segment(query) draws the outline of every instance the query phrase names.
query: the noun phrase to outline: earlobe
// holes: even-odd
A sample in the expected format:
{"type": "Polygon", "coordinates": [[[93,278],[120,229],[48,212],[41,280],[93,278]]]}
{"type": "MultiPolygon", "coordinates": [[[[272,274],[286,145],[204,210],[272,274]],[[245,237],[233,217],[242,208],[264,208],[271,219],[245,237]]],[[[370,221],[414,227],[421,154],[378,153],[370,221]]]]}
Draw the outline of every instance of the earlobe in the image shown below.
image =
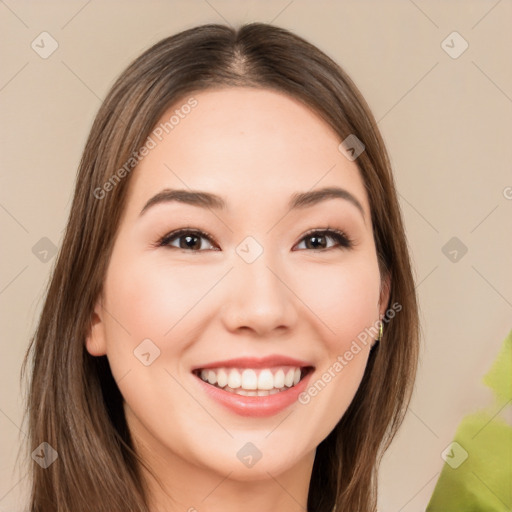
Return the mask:
{"type": "Polygon", "coordinates": [[[95,356],[102,356],[106,354],[106,344],[102,309],[100,301],[98,301],[93,312],[89,329],[85,342],[86,348],[90,355],[95,356]]]}

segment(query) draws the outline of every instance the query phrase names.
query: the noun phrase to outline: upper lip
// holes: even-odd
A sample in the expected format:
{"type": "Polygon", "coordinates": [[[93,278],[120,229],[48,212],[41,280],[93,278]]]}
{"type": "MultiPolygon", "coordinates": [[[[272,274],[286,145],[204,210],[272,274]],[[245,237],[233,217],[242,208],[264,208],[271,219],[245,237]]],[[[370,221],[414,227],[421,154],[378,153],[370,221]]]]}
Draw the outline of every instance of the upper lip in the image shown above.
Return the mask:
{"type": "Polygon", "coordinates": [[[195,366],[192,370],[206,369],[226,367],[245,368],[253,368],[255,369],[266,368],[277,366],[312,367],[313,366],[310,362],[276,354],[260,358],[254,357],[242,357],[208,363],[203,365],[195,366]]]}

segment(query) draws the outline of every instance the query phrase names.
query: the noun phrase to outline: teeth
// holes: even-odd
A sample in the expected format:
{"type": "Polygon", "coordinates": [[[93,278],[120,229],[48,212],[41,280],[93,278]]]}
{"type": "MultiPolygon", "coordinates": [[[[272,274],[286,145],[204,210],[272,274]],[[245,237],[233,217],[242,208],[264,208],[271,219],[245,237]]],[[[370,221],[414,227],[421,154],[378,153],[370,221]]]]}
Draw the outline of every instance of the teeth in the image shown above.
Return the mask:
{"type": "Polygon", "coordinates": [[[285,383],[285,375],[283,370],[279,369],[274,376],[274,384],[275,388],[280,388],[284,387],[285,383]]]}
{"type": "Polygon", "coordinates": [[[217,377],[214,371],[208,371],[208,382],[211,384],[216,384],[217,382],[217,377]]]}
{"type": "Polygon", "coordinates": [[[260,374],[257,381],[257,386],[259,390],[270,390],[274,388],[274,378],[270,370],[268,369],[264,369],[260,374]]]}
{"type": "MultiPolygon", "coordinates": [[[[228,382],[228,377],[226,372],[224,369],[220,369],[217,373],[217,385],[222,388],[226,386],[228,382]]],[[[212,372],[211,369],[210,372],[212,372]]]]}
{"type": "MultiPolygon", "coordinates": [[[[241,387],[247,390],[256,390],[258,386],[258,379],[254,370],[248,369],[243,371],[241,378],[241,387]]],[[[237,370],[232,370],[235,371],[237,370]]]]}
{"type": "Polygon", "coordinates": [[[298,384],[301,378],[301,368],[282,367],[273,370],[269,368],[259,370],[230,368],[207,369],[201,370],[200,375],[202,380],[218,387],[223,388],[228,391],[245,396],[265,396],[272,395],[298,384]]]}
{"type": "Polygon", "coordinates": [[[286,373],[285,380],[285,384],[287,387],[291,387],[293,385],[295,372],[293,369],[291,369],[286,373]]]}
{"type": "Polygon", "coordinates": [[[242,379],[239,372],[235,369],[232,369],[229,374],[228,381],[228,386],[231,388],[236,389],[241,387],[242,385],[242,379]]]}

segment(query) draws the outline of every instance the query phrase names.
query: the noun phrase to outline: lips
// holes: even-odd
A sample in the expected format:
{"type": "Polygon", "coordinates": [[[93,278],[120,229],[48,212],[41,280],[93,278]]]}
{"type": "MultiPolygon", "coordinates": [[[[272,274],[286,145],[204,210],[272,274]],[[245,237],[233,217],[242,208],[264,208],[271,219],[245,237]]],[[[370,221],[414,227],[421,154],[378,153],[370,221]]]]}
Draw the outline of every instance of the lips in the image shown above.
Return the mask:
{"type": "Polygon", "coordinates": [[[244,357],[225,360],[221,360],[194,367],[192,370],[200,370],[205,369],[226,367],[227,368],[250,368],[254,369],[269,368],[277,366],[306,367],[313,367],[312,363],[304,360],[301,360],[282,355],[270,355],[262,358],[252,357],[244,357]]]}
{"type": "Polygon", "coordinates": [[[193,369],[192,373],[206,383],[226,392],[242,396],[268,396],[283,392],[297,385],[307,374],[315,369],[309,362],[278,355],[274,355],[263,358],[241,358],[212,362],[193,369]]]}
{"type": "MultiPolygon", "coordinates": [[[[307,387],[314,373],[314,367],[310,365],[298,366],[274,366],[261,368],[261,364],[269,364],[265,361],[259,360],[230,360],[229,363],[238,365],[241,363],[245,366],[230,367],[226,366],[218,367],[219,364],[226,365],[229,361],[221,361],[196,368],[191,372],[199,390],[212,400],[234,413],[241,416],[264,418],[275,415],[289,407],[297,404],[299,397],[307,387]],[[240,372],[249,371],[249,387],[253,388],[256,383],[256,389],[247,390],[240,387],[232,388],[228,385],[233,371],[240,372]],[[268,388],[270,385],[268,372],[273,375],[272,386],[281,385],[282,379],[281,371],[284,375],[284,368],[289,368],[290,376],[294,375],[291,387],[286,387],[286,379],[291,377],[285,376],[284,388],[259,389],[261,376],[264,387],[268,388]],[[222,369],[226,374],[229,382],[222,389],[218,385],[218,378],[226,378],[218,373],[222,369]],[[212,378],[217,383],[212,384],[203,377],[212,378]],[[296,371],[300,372],[298,381],[297,383],[296,371]]],[[[297,360],[280,358],[288,362],[292,361],[297,365],[297,360]]],[[[242,374],[240,374],[240,378],[243,384],[242,374]]]]}

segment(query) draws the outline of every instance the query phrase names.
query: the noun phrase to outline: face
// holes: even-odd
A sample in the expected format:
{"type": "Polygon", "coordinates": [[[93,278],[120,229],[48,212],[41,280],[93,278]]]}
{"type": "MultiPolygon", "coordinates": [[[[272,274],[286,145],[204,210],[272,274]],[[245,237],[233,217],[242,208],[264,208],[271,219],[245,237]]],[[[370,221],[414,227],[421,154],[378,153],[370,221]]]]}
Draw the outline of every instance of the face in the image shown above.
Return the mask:
{"type": "MultiPolygon", "coordinates": [[[[133,172],[127,200],[86,348],[92,355],[106,354],[122,395],[128,424],[137,443],[155,460],[171,461],[240,480],[259,479],[280,473],[314,457],[316,447],[338,423],[354,397],[366,367],[370,346],[357,340],[361,332],[377,323],[389,299],[382,293],[368,200],[358,167],[338,150],[341,140],[318,116],[294,99],[276,92],[244,88],[228,88],[192,94],[198,104],[184,109],[169,133],[153,132],[154,146],[133,172]],[[315,193],[328,187],[332,193],[315,193]]],[[[182,104],[174,106],[161,117],[164,124],[182,104]]]]}

